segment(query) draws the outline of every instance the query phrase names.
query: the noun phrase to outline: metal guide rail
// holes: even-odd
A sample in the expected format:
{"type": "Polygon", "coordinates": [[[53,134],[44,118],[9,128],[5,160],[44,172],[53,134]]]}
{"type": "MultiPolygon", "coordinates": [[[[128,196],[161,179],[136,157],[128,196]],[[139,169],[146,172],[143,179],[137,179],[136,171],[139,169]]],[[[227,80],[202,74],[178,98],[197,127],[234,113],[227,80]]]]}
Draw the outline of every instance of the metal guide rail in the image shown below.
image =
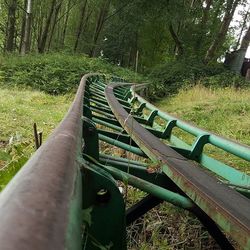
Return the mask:
{"type": "Polygon", "coordinates": [[[196,215],[222,249],[234,249],[231,238],[243,249],[250,249],[250,176],[204,153],[204,146],[210,145],[238,157],[246,162],[250,162],[250,148],[200,129],[159,110],[136,93],[135,90],[146,86],[121,83],[118,78],[112,80],[116,83],[107,84],[103,76],[88,74],[83,77],[73,103],[67,115],[50,137],[11,181],[0,195],[0,249],[18,249],[22,250],[41,249],[126,249],[126,227],[154,207],[165,201],[187,210],[196,215]],[[146,197],[126,210],[123,196],[117,185],[117,179],[148,193],[146,197]],[[147,159],[145,162],[118,157],[101,152],[99,142],[101,141],[147,159]],[[195,139],[191,146],[173,133],[176,127],[194,136],[195,139]],[[165,121],[165,128],[157,122],[159,118],[165,121]]]}

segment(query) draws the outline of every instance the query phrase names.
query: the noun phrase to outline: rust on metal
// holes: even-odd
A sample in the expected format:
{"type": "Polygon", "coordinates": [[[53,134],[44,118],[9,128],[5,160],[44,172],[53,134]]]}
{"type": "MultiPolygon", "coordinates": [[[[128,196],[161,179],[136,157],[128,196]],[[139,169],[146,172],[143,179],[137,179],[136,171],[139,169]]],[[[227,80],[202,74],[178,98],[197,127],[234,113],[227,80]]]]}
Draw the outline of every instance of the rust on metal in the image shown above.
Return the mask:
{"type": "MultiPolygon", "coordinates": [[[[82,79],[74,101],[66,116],[54,132],[49,138],[38,150],[34,155],[16,175],[2,192],[0,195],[0,246],[1,250],[17,249],[20,250],[32,250],[30,249],[45,250],[66,249],[69,244],[77,244],[81,236],[80,227],[74,223],[69,222],[72,220],[70,213],[71,204],[76,194],[79,176],[77,157],[80,148],[81,140],[81,125],[82,103],[86,80],[92,75],[86,75],[82,79]],[[73,243],[67,242],[67,234],[71,232],[71,239],[73,243]]],[[[79,204],[75,211],[80,214],[81,202],[78,200],[79,204]]]]}
{"type": "Polygon", "coordinates": [[[225,231],[231,235],[243,248],[248,249],[250,248],[250,201],[239,193],[223,184],[213,177],[208,174],[196,165],[188,160],[166,145],[144,128],[126,112],[116,99],[113,90],[124,84],[118,83],[106,86],[105,93],[106,97],[109,104],[118,121],[122,124],[123,127],[131,137],[138,145],[152,160],[161,162],[163,166],[163,172],[176,183],[179,188],[184,192],[210,217],[225,231]]]}

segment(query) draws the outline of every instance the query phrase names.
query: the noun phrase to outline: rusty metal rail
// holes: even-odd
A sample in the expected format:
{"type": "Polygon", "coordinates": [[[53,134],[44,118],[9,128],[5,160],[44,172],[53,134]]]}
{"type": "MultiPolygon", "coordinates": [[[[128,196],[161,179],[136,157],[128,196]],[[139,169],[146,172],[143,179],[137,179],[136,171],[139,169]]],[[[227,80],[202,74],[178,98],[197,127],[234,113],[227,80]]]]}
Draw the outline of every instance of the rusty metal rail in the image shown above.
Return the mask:
{"type": "Polygon", "coordinates": [[[161,111],[134,92],[137,86],[131,88],[132,84],[120,83],[106,84],[104,77],[93,74],[83,76],[75,99],[68,113],[57,129],[12,180],[0,195],[0,249],[13,249],[29,250],[34,249],[126,249],[126,227],[158,204],[165,201],[187,210],[197,216],[222,249],[235,249],[228,236],[235,240],[242,249],[250,249],[250,215],[249,186],[250,178],[247,174],[233,168],[205,154],[202,150],[206,144],[211,144],[239,157],[247,162],[250,161],[250,148],[230,141],[197,128],[161,111]],[[118,189],[117,180],[120,180],[149,194],[139,202],[126,210],[123,196],[118,189]],[[145,162],[118,157],[100,151],[100,142],[110,145],[112,152],[114,146],[144,158],[145,162]],[[189,145],[171,132],[175,126],[197,137],[192,145],[189,145]],[[167,121],[163,129],[157,122],[157,116],[167,121]],[[149,171],[152,166],[157,169],[149,171]]]}

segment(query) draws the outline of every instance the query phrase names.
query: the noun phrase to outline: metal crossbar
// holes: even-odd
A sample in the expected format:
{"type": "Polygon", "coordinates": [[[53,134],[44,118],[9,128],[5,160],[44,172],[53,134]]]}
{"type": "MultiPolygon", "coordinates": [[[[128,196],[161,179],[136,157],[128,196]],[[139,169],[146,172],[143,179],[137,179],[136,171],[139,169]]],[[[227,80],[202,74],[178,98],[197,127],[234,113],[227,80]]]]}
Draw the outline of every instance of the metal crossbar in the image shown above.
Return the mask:
{"type": "Polygon", "coordinates": [[[191,212],[198,218],[222,249],[234,249],[234,245],[228,239],[228,235],[243,249],[250,249],[250,178],[247,174],[236,169],[223,162],[205,154],[204,146],[209,144],[219,149],[236,156],[250,163],[250,148],[196,127],[161,111],[137,94],[136,90],[147,87],[143,85],[136,85],[120,82],[107,84],[104,77],[96,74],[88,74],[82,78],[76,97],[66,117],[50,137],[11,181],[0,195],[0,243],[1,249],[18,249],[22,250],[45,249],[126,249],[126,227],[162,202],[167,202],[191,212]],[[126,210],[124,198],[118,187],[118,180],[133,186],[147,193],[146,197],[126,210]],[[196,137],[191,145],[172,133],[176,127],[196,137]],[[101,150],[104,145],[109,145],[109,153],[115,146],[125,151],[124,157],[118,157],[101,150]],[[138,155],[140,159],[144,158],[147,161],[132,160],[128,154],[138,155]],[[157,121],[159,117],[167,124],[163,128],[157,121]]]}

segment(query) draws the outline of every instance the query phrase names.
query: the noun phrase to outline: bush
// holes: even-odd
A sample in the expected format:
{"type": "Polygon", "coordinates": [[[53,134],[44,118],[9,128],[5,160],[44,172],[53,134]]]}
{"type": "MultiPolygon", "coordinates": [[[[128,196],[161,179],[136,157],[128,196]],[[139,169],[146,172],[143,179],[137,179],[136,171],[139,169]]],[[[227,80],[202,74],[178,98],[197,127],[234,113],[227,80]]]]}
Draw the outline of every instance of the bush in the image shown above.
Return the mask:
{"type": "Polygon", "coordinates": [[[196,83],[202,84],[208,87],[224,87],[228,86],[243,87],[247,86],[247,83],[244,78],[228,70],[221,64],[204,65],[202,62],[198,62],[195,60],[172,61],[168,62],[164,65],[158,66],[153,70],[149,77],[153,79],[150,90],[150,96],[161,97],[176,94],[180,88],[190,86],[198,84],[196,83]]]}
{"type": "Polygon", "coordinates": [[[2,83],[9,85],[24,85],[52,94],[63,94],[76,89],[80,81],[80,79],[84,74],[93,72],[103,73],[109,76],[114,75],[123,78],[128,81],[133,81],[135,77],[138,82],[143,80],[141,76],[131,71],[108,63],[102,59],[94,58],[89,58],[84,55],[49,54],[46,55],[31,55],[23,57],[18,56],[2,57],[0,65],[0,79],[2,83]]]}
{"type": "Polygon", "coordinates": [[[249,86],[249,82],[242,77],[242,76],[229,71],[225,71],[220,74],[208,77],[204,77],[203,79],[200,79],[200,83],[205,86],[208,87],[216,87],[214,88],[221,87],[227,87],[244,88],[249,86]]]}

